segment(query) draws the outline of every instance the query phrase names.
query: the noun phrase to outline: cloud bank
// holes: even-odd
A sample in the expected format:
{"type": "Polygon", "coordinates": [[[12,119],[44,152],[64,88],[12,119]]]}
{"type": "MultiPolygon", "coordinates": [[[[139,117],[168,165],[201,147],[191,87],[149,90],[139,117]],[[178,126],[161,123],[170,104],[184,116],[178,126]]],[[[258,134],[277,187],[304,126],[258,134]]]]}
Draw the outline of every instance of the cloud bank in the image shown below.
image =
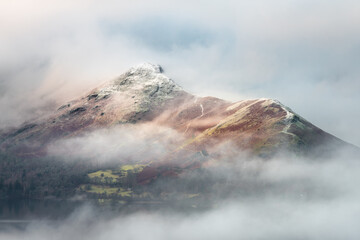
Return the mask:
{"type": "Polygon", "coordinates": [[[85,160],[91,163],[112,164],[123,165],[127,163],[134,163],[147,162],[159,160],[176,149],[184,140],[183,136],[170,128],[141,124],[135,125],[117,126],[105,129],[96,130],[83,135],[59,140],[51,143],[47,150],[47,155],[69,161],[85,160]]]}
{"type": "MultiPolygon", "coordinates": [[[[311,161],[297,158],[287,159],[278,158],[267,162],[248,161],[239,159],[236,170],[241,172],[243,180],[249,182],[260,182],[268,188],[261,190],[254,187],[252,192],[246,192],[232,198],[219,202],[210,209],[200,211],[183,212],[175,209],[168,211],[151,210],[119,215],[106,213],[88,205],[77,209],[74,213],[65,220],[60,222],[53,222],[45,220],[32,222],[24,231],[13,230],[0,232],[0,238],[7,239],[77,239],[81,238],[92,239],[215,239],[223,238],[232,239],[359,239],[360,232],[356,223],[360,215],[360,208],[358,203],[360,199],[360,193],[358,186],[360,166],[358,161],[351,158],[343,156],[326,161],[311,161]]],[[[205,198],[203,204],[207,204],[205,198]]]]}

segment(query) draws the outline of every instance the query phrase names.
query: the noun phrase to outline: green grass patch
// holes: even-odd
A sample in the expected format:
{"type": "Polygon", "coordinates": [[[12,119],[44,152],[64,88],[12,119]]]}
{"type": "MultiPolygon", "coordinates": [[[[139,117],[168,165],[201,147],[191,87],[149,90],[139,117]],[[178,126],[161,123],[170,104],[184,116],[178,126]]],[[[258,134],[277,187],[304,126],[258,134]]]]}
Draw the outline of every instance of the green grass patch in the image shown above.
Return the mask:
{"type": "Polygon", "coordinates": [[[184,195],[187,196],[185,197],[189,199],[198,197],[201,195],[198,193],[196,194],[188,194],[184,195]]]}
{"type": "Polygon", "coordinates": [[[115,175],[112,170],[101,170],[96,172],[90,173],[89,172],[88,177],[93,180],[98,179],[99,179],[100,182],[105,183],[113,183],[117,182],[117,181],[120,177],[119,175],[115,175]]]}
{"type": "Polygon", "coordinates": [[[124,165],[118,168],[118,170],[115,170],[114,173],[118,173],[121,177],[127,177],[129,172],[138,173],[142,171],[147,165],[137,164],[132,165],[128,164],[129,165],[124,165]]]}
{"type": "Polygon", "coordinates": [[[96,185],[92,184],[93,185],[82,185],[80,186],[80,190],[88,193],[102,194],[111,195],[115,195],[123,197],[131,197],[132,192],[131,190],[127,190],[123,188],[113,187],[104,186],[100,185],[96,185]]]}
{"type": "Polygon", "coordinates": [[[134,165],[124,165],[120,167],[120,170],[125,171],[131,171],[129,170],[136,172],[141,172],[146,165],[136,164],[134,165]]]}
{"type": "Polygon", "coordinates": [[[111,184],[120,182],[121,179],[126,178],[128,177],[129,173],[135,173],[135,174],[140,172],[148,165],[136,164],[132,165],[128,164],[129,165],[124,165],[112,170],[111,169],[101,170],[87,174],[93,184],[111,184]]]}

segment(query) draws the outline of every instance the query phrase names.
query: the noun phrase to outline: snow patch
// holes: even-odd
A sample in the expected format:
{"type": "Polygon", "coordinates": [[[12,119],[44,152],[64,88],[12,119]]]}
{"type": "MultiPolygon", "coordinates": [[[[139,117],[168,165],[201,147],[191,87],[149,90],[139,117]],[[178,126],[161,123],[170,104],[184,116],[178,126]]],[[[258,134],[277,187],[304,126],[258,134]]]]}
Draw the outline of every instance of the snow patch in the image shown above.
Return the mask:
{"type": "Polygon", "coordinates": [[[285,120],[290,120],[288,119],[292,120],[295,115],[295,113],[288,107],[284,105],[280,102],[277,100],[272,99],[272,101],[278,105],[285,111],[287,115],[286,114],[285,120]]]}
{"type": "Polygon", "coordinates": [[[143,63],[136,66],[130,68],[129,71],[131,73],[135,74],[141,72],[150,72],[159,73],[163,73],[163,70],[161,66],[157,64],[145,63],[143,63]]]}
{"type": "Polygon", "coordinates": [[[126,72],[120,76],[116,79],[107,84],[102,88],[98,90],[97,95],[97,99],[106,97],[115,93],[129,94],[138,98],[156,98],[162,100],[170,98],[174,96],[178,92],[183,89],[172,80],[163,74],[162,66],[148,63],[144,63],[137,66],[131,68],[126,72]]]}
{"type": "Polygon", "coordinates": [[[292,120],[293,120],[296,114],[288,107],[284,105],[280,102],[277,100],[272,99],[272,101],[281,107],[286,113],[285,119],[282,121],[285,123],[285,127],[283,128],[282,132],[291,135],[293,135],[296,136],[292,133],[288,132],[292,124],[292,120]]]}
{"type": "Polygon", "coordinates": [[[201,116],[198,118],[201,118],[204,114],[204,109],[202,104],[200,104],[201,112],[201,116]]]}

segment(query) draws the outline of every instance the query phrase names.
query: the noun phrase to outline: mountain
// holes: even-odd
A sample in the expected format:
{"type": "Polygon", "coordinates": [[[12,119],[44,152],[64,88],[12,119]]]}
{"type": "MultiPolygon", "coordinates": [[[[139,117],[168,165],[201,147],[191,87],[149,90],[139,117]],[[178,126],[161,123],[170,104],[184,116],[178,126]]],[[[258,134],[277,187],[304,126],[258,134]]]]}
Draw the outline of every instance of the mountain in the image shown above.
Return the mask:
{"type": "Polygon", "coordinates": [[[14,150],[19,156],[40,156],[46,153],[47,144],[57,139],[78,135],[88,131],[112,126],[118,124],[131,124],[149,122],[172,128],[182,133],[191,140],[187,142],[185,147],[192,147],[200,150],[207,147],[226,140],[232,140],[239,148],[250,149],[257,154],[265,154],[281,148],[303,153],[332,143],[340,146],[346,143],[316,127],[276,100],[266,99],[243,100],[235,103],[212,97],[198,97],[186,92],[173,81],[164,75],[162,69],[159,65],[143,64],[131,69],[117,78],[91,91],[83,97],[69,102],[59,107],[47,120],[25,124],[21,128],[10,131],[1,136],[1,150],[6,151],[14,150]]]}
{"type": "MultiPolygon", "coordinates": [[[[45,188],[49,195],[54,194],[53,188],[67,189],[66,193],[77,191],[104,196],[130,197],[134,190],[123,190],[147,185],[164,176],[176,179],[187,171],[206,168],[213,159],[219,159],[225,154],[220,147],[230,143],[232,148],[250,155],[268,159],[281,152],[286,152],[301,156],[328,156],[339,148],[357,148],[318,128],[276,100],[263,98],[231,102],[213,97],[199,97],[188,93],[164,74],[161,66],[146,63],[132,68],[118,77],[94,89],[83,96],[62,105],[47,118],[25,124],[19,128],[3,131],[0,136],[0,148],[3,158],[1,167],[2,175],[0,180],[8,187],[16,182],[22,184],[23,194],[31,187],[37,190],[36,197],[44,196],[45,188]],[[176,132],[181,138],[173,143],[174,147],[156,159],[151,156],[135,163],[122,162],[108,166],[95,166],[83,161],[68,162],[49,160],[48,148],[60,141],[82,136],[100,129],[108,129],[120,126],[135,126],[150,126],[154,129],[166,127],[176,132]],[[39,183],[53,177],[49,172],[63,179],[61,184],[39,188],[39,183]],[[7,173],[12,162],[7,159],[14,158],[20,166],[13,166],[17,173],[7,173]],[[33,185],[29,187],[29,178],[33,181],[33,185]],[[56,165],[56,169],[51,168],[56,165]],[[65,175],[68,179],[64,180],[65,175]]],[[[59,195],[64,195],[61,189],[59,195]]]]}

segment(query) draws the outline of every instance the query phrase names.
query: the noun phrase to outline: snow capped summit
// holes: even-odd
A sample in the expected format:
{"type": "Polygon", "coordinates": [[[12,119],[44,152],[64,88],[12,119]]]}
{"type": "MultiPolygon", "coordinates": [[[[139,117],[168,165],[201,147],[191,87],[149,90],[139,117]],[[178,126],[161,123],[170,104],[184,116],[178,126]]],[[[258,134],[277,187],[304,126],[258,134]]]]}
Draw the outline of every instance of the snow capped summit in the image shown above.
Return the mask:
{"type": "MultiPolygon", "coordinates": [[[[111,109],[120,108],[122,117],[116,117],[121,122],[136,121],[133,119],[140,119],[140,116],[151,110],[149,108],[155,108],[164,104],[167,100],[172,99],[184,93],[183,89],[172,80],[163,74],[162,66],[148,63],[143,63],[130,69],[115,79],[111,80],[88,94],[87,97],[88,101],[95,101],[100,107],[100,102],[106,101],[106,112],[104,109],[104,116],[107,111],[114,111],[111,109]]],[[[102,117],[103,120],[106,117],[102,117]]]]}
{"type": "Polygon", "coordinates": [[[172,80],[163,74],[162,66],[148,63],[144,63],[137,66],[131,68],[112,83],[116,85],[125,86],[131,86],[135,88],[142,88],[150,85],[157,86],[160,88],[164,88],[178,90],[182,90],[180,86],[178,85],[172,80]]]}
{"type": "Polygon", "coordinates": [[[163,73],[163,70],[161,66],[157,64],[147,63],[143,63],[129,69],[129,73],[130,72],[134,74],[137,72],[140,73],[148,72],[163,73]]]}
{"type": "Polygon", "coordinates": [[[172,80],[163,74],[162,66],[148,63],[144,63],[131,68],[126,72],[115,79],[109,82],[99,89],[94,93],[97,99],[107,97],[114,94],[121,94],[130,95],[134,98],[156,98],[160,101],[164,99],[171,98],[175,95],[184,90],[172,80]]]}

